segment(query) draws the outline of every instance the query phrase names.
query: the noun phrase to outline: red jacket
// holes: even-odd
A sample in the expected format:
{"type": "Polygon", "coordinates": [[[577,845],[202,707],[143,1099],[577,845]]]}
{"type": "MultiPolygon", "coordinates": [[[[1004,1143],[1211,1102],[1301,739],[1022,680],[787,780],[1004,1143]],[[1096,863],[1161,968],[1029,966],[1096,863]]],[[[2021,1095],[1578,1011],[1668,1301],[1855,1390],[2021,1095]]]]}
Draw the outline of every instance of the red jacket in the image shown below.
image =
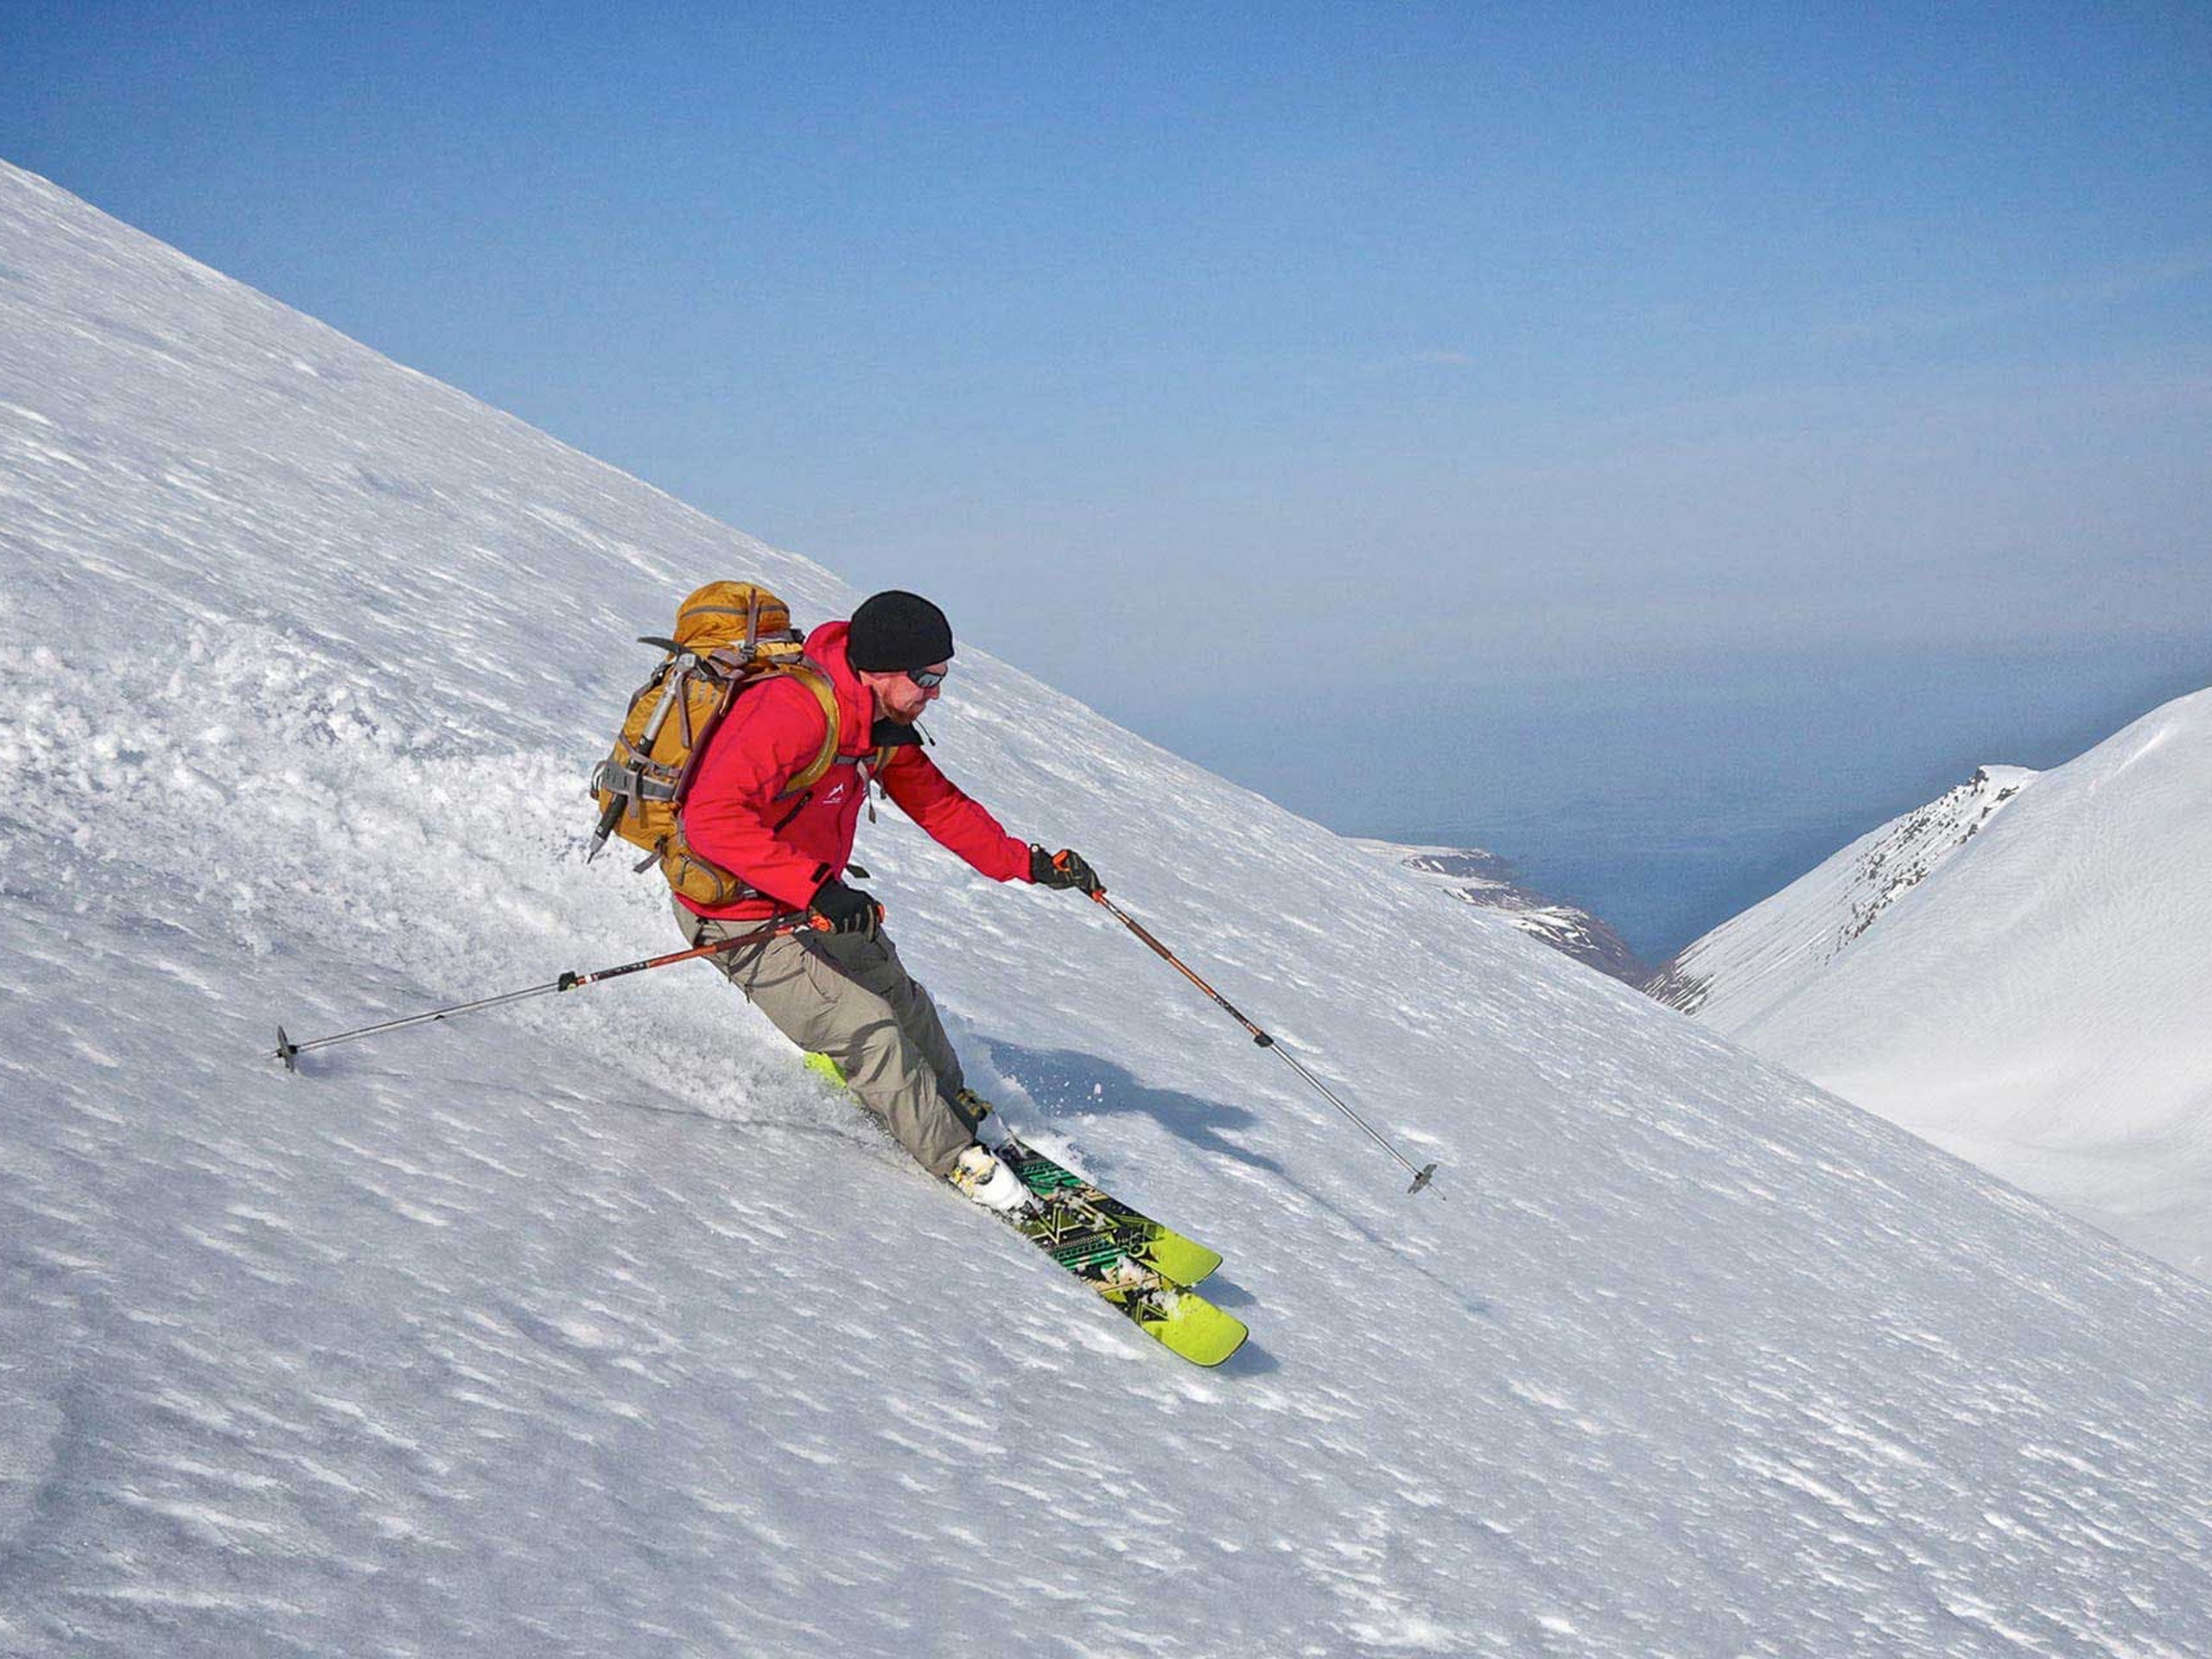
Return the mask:
{"type": "MultiPolygon", "coordinates": [[[[765,896],[709,908],[677,896],[696,915],[742,920],[805,908],[823,882],[845,872],[868,785],[859,763],[874,761],[875,701],[847,658],[847,624],[837,620],[816,628],[807,639],[807,655],[832,681],[839,708],[839,760],[802,795],[780,799],[790,781],[816,757],[823,741],[825,716],[814,692],[794,680],[779,677],[745,691],[709,740],[681,809],[684,837],[701,855],[741,878],[765,896]]],[[[990,813],[948,780],[915,741],[897,747],[879,777],[886,794],[931,836],[984,874],[1002,881],[1030,879],[1027,844],[1009,836],[990,813]]]]}

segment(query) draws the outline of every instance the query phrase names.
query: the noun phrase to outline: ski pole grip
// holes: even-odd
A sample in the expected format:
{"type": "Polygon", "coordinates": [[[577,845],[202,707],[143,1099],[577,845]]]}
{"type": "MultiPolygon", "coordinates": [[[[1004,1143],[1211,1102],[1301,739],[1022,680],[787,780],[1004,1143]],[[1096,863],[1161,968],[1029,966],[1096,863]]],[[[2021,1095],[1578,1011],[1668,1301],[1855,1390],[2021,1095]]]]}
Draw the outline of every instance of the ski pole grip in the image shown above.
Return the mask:
{"type": "MultiPolygon", "coordinates": [[[[1064,849],[1052,855],[1051,863],[1053,869],[1064,874],[1071,874],[1076,863],[1076,856],[1071,849],[1064,849]]],[[[1086,895],[1095,899],[1103,900],[1106,891],[1102,882],[1088,891],[1086,895]]],[[[1096,879],[1093,872],[1093,881],[1096,879]]]]}

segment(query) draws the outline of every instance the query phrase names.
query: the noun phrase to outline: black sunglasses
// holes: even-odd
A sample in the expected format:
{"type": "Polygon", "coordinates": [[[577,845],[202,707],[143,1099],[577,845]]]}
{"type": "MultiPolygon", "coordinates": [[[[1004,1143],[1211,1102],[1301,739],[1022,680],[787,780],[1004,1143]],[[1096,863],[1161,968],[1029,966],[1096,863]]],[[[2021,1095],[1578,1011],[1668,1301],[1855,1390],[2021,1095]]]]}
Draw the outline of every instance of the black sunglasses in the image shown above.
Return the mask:
{"type": "Polygon", "coordinates": [[[949,668],[944,670],[915,669],[906,671],[907,677],[920,689],[926,690],[937,688],[942,684],[949,672],[949,668]]]}

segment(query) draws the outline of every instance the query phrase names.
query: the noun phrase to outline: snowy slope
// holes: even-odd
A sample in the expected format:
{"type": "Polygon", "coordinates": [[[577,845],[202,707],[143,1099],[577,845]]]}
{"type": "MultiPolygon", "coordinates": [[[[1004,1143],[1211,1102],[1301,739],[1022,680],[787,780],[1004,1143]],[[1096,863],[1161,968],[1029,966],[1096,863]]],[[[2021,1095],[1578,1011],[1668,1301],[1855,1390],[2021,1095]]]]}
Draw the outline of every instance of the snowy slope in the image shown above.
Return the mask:
{"type": "Polygon", "coordinates": [[[2169,703],[2063,766],[2046,772],[1855,942],[1812,973],[1759,977],[1789,940],[1791,896],[1831,875],[1848,854],[1694,946],[1681,965],[1712,974],[1713,990],[1700,1016],[1772,1058],[2190,1271],[2212,1274],[2212,691],[2169,703]]]}
{"type": "Polygon", "coordinates": [[[1642,985],[1652,972],[1613,927],[1585,909],[1550,899],[1516,883],[1512,863],[1482,849],[1416,846],[1363,838],[1346,838],[1363,851],[1399,864],[1440,887],[1462,902],[1497,912],[1516,928],[1564,954],[1625,983],[1642,985]]]}
{"type": "Polygon", "coordinates": [[[662,900],[612,860],[583,867],[581,776],[675,598],[702,575],[760,571],[811,618],[849,603],[849,589],[175,256],[25,175],[0,180],[0,1652],[10,1654],[2192,1654],[2212,1645],[2212,1294],[1746,1055],[1419,880],[1147,745],[1007,666],[963,652],[938,753],[1019,828],[1084,847],[1125,899],[1410,1146],[1446,1160],[1448,1197],[1405,1201],[1393,1168],[1102,916],[1069,898],[980,882],[888,817],[866,844],[906,954],[948,1008],[982,1084],[1117,1187],[1226,1250],[1224,1291],[1256,1336],[1220,1373],[1180,1367],[823,1093],[711,972],[682,969],[336,1052],[296,1080],[263,1058],[277,1018],[305,1033],[639,955],[672,942],[662,900]]]}
{"type": "Polygon", "coordinates": [[[1647,989],[1670,1007],[1700,1015],[1720,1030],[1736,1031],[1806,985],[1875,925],[1888,911],[1959,851],[2038,774],[2022,767],[1986,766],[1937,799],[1869,832],[1785,888],[1691,944],[1653,978],[1647,989]]]}

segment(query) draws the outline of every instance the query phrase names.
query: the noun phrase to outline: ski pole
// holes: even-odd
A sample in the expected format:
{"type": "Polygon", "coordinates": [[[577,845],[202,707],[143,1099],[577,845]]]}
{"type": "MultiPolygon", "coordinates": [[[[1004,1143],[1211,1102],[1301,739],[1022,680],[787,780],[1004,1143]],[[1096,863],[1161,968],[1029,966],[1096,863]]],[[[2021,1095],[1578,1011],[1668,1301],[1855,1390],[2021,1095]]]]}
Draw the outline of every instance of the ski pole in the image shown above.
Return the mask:
{"type": "Polygon", "coordinates": [[[1139,922],[1109,899],[1102,889],[1090,893],[1090,898],[1244,1028],[1260,1047],[1269,1049],[1414,1177],[1408,1193],[1417,1193],[1429,1185],[1439,1166],[1434,1161],[1418,1167],[1394,1145],[1255,1022],[1245,1015],[1139,922]]]}
{"type": "Polygon", "coordinates": [[[760,944],[808,927],[828,930],[830,923],[810,917],[775,923],[726,940],[583,974],[566,972],[552,982],[519,990],[427,1011],[378,1024],[296,1043],[289,1039],[283,1027],[277,1027],[278,1045],[272,1057],[296,1073],[296,1057],[303,1052],[471,1012],[505,1005],[543,995],[574,990],[607,980],[760,944]]]}

